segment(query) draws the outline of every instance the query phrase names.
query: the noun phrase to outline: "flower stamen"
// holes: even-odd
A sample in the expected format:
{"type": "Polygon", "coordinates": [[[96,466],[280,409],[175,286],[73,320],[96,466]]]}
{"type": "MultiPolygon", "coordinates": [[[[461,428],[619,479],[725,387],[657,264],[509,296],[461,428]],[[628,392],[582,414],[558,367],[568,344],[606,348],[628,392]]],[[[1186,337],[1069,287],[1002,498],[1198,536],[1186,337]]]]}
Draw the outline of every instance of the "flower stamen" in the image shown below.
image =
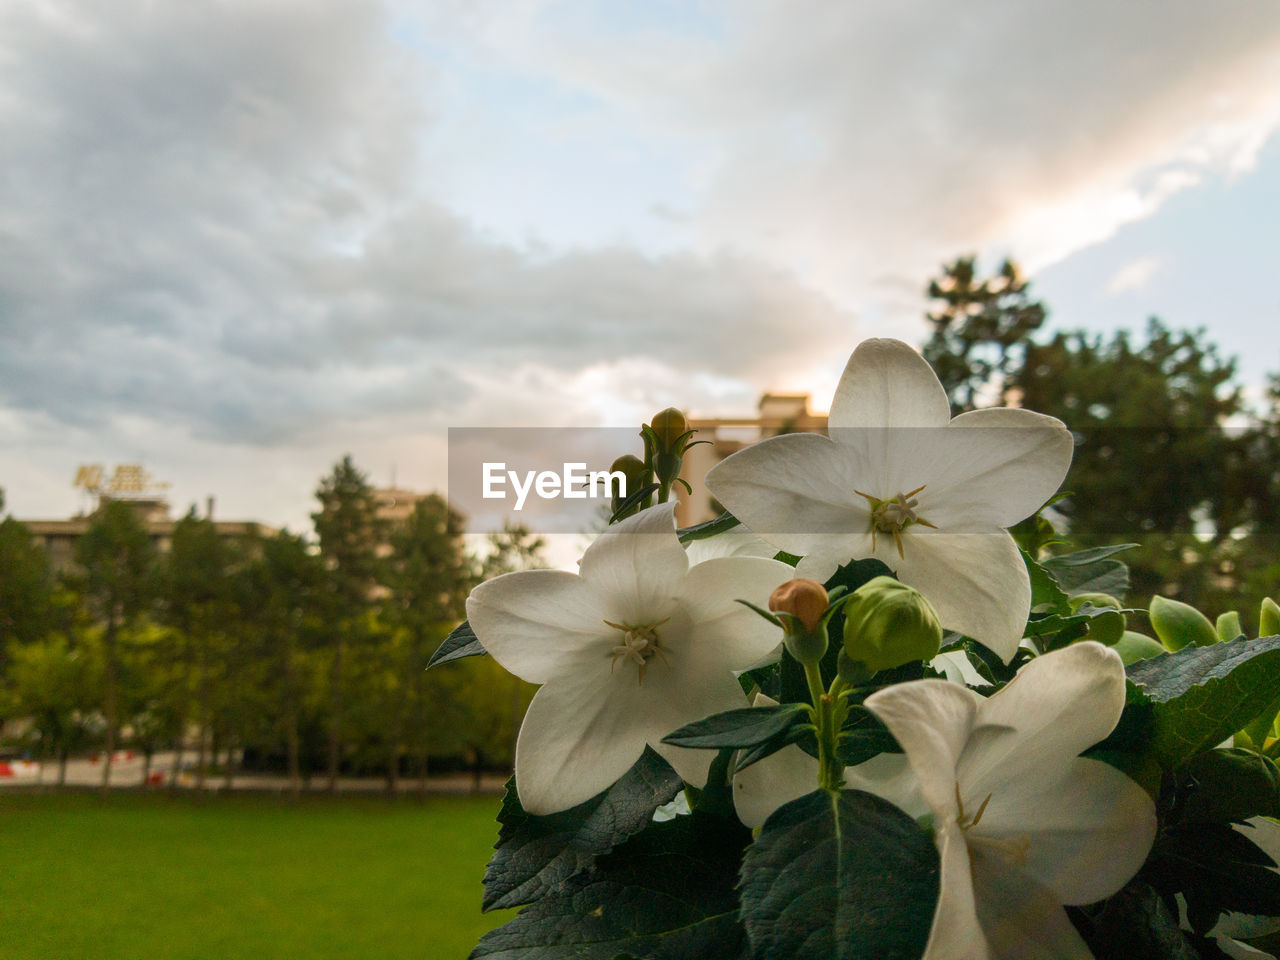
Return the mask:
{"type": "Polygon", "coordinates": [[[976,813],[972,819],[967,819],[965,812],[958,780],[955,784],[955,791],[957,810],[957,824],[961,830],[966,831],[979,824],[992,797],[989,793],[981,803],[976,813]]]}
{"type": "Polygon", "coordinates": [[[938,530],[935,524],[919,516],[916,510],[919,504],[915,496],[925,489],[926,483],[907,493],[900,493],[892,498],[881,499],[859,490],[853,492],[869,501],[870,507],[870,528],[872,536],[872,551],[876,548],[877,533],[882,532],[892,534],[900,559],[905,555],[901,532],[913,524],[918,524],[938,530]]]}
{"type": "Polygon", "coordinates": [[[656,623],[647,625],[624,625],[605,620],[605,624],[623,633],[622,642],[611,648],[612,657],[610,668],[611,675],[619,660],[626,659],[636,664],[638,673],[638,683],[642,686],[645,673],[650,660],[656,655],[665,666],[670,666],[666,654],[659,644],[657,629],[668,621],[669,617],[656,623]]]}

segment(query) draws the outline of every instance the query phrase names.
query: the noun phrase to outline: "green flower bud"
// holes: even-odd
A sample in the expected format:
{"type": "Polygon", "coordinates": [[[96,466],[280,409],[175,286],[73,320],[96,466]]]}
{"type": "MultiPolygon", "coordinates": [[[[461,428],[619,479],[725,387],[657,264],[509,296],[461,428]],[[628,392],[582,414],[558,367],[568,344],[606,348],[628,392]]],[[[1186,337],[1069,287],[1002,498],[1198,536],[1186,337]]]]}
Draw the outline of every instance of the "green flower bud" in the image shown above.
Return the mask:
{"type": "Polygon", "coordinates": [[[924,596],[914,589],[890,577],[880,576],[869,581],[853,593],[845,602],[844,649],[850,659],[864,664],[874,673],[915,661],[930,660],[938,654],[942,638],[942,630],[936,613],[924,596]]]}
{"type": "Polygon", "coordinates": [[[1071,611],[1076,612],[1087,603],[1095,608],[1107,608],[1117,611],[1113,613],[1106,613],[1095,616],[1089,621],[1086,637],[1109,646],[1117,643],[1125,632],[1126,622],[1124,615],[1120,613],[1121,603],[1116,598],[1104,593],[1092,592],[1075,595],[1070,598],[1071,611]]]}
{"type": "Polygon", "coordinates": [[[626,490],[628,495],[632,494],[643,486],[646,469],[643,460],[633,455],[627,454],[617,458],[610,467],[610,472],[621,472],[626,478],[626,490]]]}
{"type": "Polygon", "coordinates": [[[1271,597],[1267,597],[1262,600],[1259,618],[1259,636],[1271,636],[1280,635],[1280,606],[1271,597]]]}
{"type": "Polygon", "coordinates": [[[782,618],[785,634],[784,642],[789,652],[802,663],[817,662],[826,651],[828,644],[826,630],[823,621],[828,605],[828,595],[823,585],[812,580],[797,578],[783,583],[772,592],[768,604],[770,611],[792,615],[782,618]]]}
{"type": "Polygon", "coordinates": [[[1118,641],[1114,643],[1113,648],[1120,656],[1123,663],[1127,666],[1138,661],[1161,655],[1167,652],[1159,642],[1145,635],[1132,631],[1126,630],[1118,641]]]}
{"type": "Polygon", "coordinates": [[[1188,604],[1156,595],[1152,600],[1149,609],[1151,625],[1158,638],[1168,650],[1175,651],[1191,644],[1198,646],[1209,646],[1218,642],[1218,636],[1214,626],[1205,615],[1188,604]]]}
{"type": "Polygon", "coordinates": [[[1243,635],[1240,618],[1237,611],[1229,611],[1218,616],[1215,623],[1215,632],[1220,641],[1228,641],[1233,640],[1243,635]]]}
{"type": "Polygon", "coordinates": [[[672,407],[664,410],[655,415],[650,425],[660,445],[663,450],[671,450],[680,438],[688,429],[686,419],[681,411],[672,407]]]}
{"type": "Polygon", "coordinates": [[[1069,603],[1073,612],[1077,610],[1086,602],[1095,607],[1107,607],[1118,610],[1122,608],[1120,601],[1111,595],[1097,592],[1089,592],[1075,595],[1071,597],[1069,603]]]}

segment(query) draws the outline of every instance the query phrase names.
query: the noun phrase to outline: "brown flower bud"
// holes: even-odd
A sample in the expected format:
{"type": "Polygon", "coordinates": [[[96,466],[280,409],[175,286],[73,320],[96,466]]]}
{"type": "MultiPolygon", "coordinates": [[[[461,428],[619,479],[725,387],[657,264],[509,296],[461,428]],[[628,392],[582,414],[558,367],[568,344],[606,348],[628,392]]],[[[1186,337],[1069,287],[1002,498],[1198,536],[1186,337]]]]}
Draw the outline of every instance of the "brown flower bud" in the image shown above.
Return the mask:
{"type": "Polygon", "coordinates": [[[787,581],[775,589],[769,599],[769,609],[774,612],[783,612],[793,614],[809,633],[815,631],[819,626],[828,606],[828,595],[822,584],[809,579],[798,578],[787,581]]]}

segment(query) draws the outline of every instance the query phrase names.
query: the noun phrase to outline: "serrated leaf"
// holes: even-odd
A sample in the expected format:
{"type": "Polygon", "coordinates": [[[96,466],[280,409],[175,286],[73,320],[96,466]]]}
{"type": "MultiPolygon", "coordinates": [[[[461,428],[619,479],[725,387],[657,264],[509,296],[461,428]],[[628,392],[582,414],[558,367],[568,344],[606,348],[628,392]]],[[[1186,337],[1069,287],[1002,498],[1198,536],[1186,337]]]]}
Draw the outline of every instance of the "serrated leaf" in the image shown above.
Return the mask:
{"type": "Polygon", "coordinates": [[[449,634],[432,655],[427,664],[426,669],[450,662],[470,657],[488,655],[486,651],[467,621],[464,621],[449,634]]]}
{"type": "Polygon", "coordinates": [[[854,766],[882,753],[902,753],[901,748],[896,739],[880,719],[861,705],[854,705],[850,709],[838,736],[835,754],[846,766],[854,766]]]}
{"type": "Polygon", "coordinates": [[[1055,556],[1046,561],[1046,565],[1065,567],[1076,567],[1089,565],[1112,556],[1118,553],[1138,547],[1138,543],[1125,543],[1125,544],[1101,546],[1055,556]]]}
{"type": "Polygon", "coordinates": [[[475,960],[611,960],[627,956],[655,960],[747,960],[745,933],[739,920],[735,882],[742,849],[751,838],[747,829],[695,813],[651,826],[597,862],[593,869],[575,876],[528,907],[507,924],[485,935],[470,956],[475,960]]]}
{"type": "Polygon", "coordinates": [[[647,746],[639,761],[609,789],[569,810],[546,816],[529,815],[520,805],[514,777],[508,781],[506,795],[498,817],[501,827],[494,854],[485,870],[483,910],[513,907],[532,902],[551,891],[571,877],[589,868],[598,857],[647,827],[655,810],[675,797],[683,781],[657,753],[647,746]]]}
{"type": "Polygon", "coordinates": [[[1182,822],[1243,822],[1255,816],[1280,817],[1280,772],[1273,761],[1252,751],[1234,748],[1205,751],[1187,763],[1180,785],[1186,796],[1181,815],[1182,822]]]}
{"type": "Polygon", "coordinates": [[[1136,544],[1125,544],[1090,549],[1047,559],[1042,564],[1064,591],[1073,596],[1083,593],[1102,593],[1121,598],[1128,592],[1129,584],[1128,568],[1123,562],[1112,558],[1113,554],[1132,548],[1136,544]]]}
{"type": "Polygon", "coordinates": [[[798,725],[811,725],[809,712],[802,704],[792,703],[767,706],[742,708],[723,712],[686,725],[665,736],[662,742],[681,747],[699,749],[733,749],[753,747],[788,731],[798,725]]]}
{"type": "Polygon", "coordinates": [[[738,526],[741,522],[730,513],[726,512],[719,516],[707,521],[677,531],[678,538],[683,543],[712,537],[738,526]]]}
{"type": "Polygon", "coordinates": [[[847,790],[837,794],[817,791],[784,805],[770,817],[743,860],[741,885],[743,918],[756,960],[917,960],[926,946],[939,891],[940,863],[932,837],[896,806],[868,793],[847,790]]]}
{"type": "Polygon", "coordinates": [[[1137,662],[1126,668],[1127,678],[1140,689],[1153,710],[1152,749],[1163,765],[1174,769],[1202,751],[1216,746],[1268,707],[1280,685],[1280,636],[1248,640],[1243,639],[1204,647],[1186,647],[1175,652],[1137,662]]]}
{"type": "Polygon", "coordinates": [[[1065,615],[1070,613],[1069,598],[1052,574],[1042,565],[1035,560],[1024,550],[1020,550],[1023,560],[1028,572],[1032,590],[1031,608],[1046,613],[1065,615]]]}
{"type": "Polygon", "coordinates": [[[1166,831],[1157,843],[1143,872],[1157,888],[1173,893],[1180,892],[1185,896],[1191,928],[1201,934],[1207,933],[1224,911],[1265,916],[1280,916],[1280,877],[1268,855],[1243,834],[1230,826],[1218,824],[1193,824],[1166,831]]]}
{"type": "Polygon", "coordinates": [[[1180,929],[1177,916],[1150,885],[1136,879],[1115,895],[1102,903],[1079,909],[1068,908],[1068,912],[1097,960],[1202,960],[1201,955],[1191,944],[1186,933],[1180,929]]]}

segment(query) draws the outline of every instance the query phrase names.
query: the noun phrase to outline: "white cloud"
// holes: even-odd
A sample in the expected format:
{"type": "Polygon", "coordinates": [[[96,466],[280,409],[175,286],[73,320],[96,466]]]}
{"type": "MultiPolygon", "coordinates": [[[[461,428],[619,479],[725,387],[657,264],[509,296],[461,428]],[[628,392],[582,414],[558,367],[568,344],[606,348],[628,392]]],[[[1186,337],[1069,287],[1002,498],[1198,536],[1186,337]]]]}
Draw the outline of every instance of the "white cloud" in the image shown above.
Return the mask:
{"type": "Polygon", "coordinates": [[[1162,267],[1162,260],[1156,256],[1146,256],[1125,264],[1117,270],[1105,285],[1104,292],[1112,296],[1118,296],[1127,293],[1143,291],[1162,267]]]}

